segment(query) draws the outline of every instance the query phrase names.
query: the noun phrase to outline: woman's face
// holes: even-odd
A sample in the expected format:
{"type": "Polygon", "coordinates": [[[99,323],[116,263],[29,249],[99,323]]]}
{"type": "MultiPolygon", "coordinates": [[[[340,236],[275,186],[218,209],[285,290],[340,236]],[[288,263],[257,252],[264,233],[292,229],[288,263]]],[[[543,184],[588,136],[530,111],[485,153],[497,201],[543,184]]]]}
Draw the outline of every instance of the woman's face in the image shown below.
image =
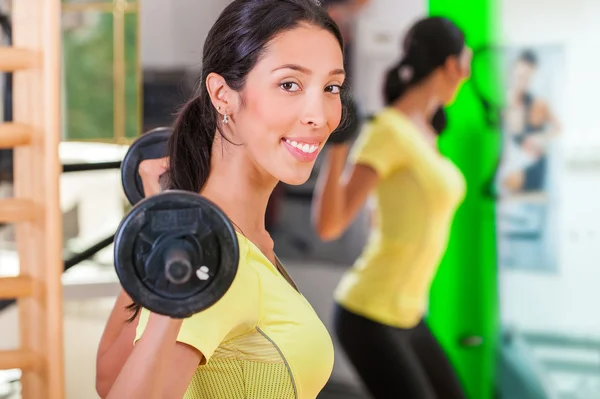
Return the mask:
{"type": "Polygon", "coordinates": [[[463,83],[469,78],[471,74],[472,50],[467,46],[465,46],[461,53],[457,56],[451,58],[451,62],[448,62],[445,67],[445,75],[448,79],[444,79],[447,83],[442,99],[443,103],[447,104],[453,101],[463,83]]]}
{"type": "Polygon", "coordinates": [[[268,44],[262,58],[248,75],[239,106],[231,116],[234,129],[233,141],[242,144],[250,160],[261,172],[265,172],[287,184],[298,185],[307,181],[317,157],[329,136],[340,123],[342,109],[340,91],[344,78],[342,49],[334,36],[328,31],[308,25],[304,25],[279,35],[268,44]]]}
{"type": "Polygon", "coordinates": [[[530,85],[533,76],[535,72],[535,66],[523,60],[518,60],[514,67],[512,78],[512,86],[516,89],[524,91],[528,89],[530,85]]]}

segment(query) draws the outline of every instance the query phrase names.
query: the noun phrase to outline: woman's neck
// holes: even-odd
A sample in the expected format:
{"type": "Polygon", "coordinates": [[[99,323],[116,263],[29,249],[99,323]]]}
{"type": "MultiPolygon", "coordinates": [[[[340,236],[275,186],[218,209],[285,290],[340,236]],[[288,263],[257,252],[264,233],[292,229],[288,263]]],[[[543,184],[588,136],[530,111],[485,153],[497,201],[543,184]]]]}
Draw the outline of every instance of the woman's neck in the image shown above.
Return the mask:
{"type": "Polygon", "coordinates": [[[221,147],[221,140],[215,140],[211,157],[211,171],[208,179],[201,191],[201,194],[218,205],[242,233],[253,236],[266,233],[265,222],[266,207],[271,194],[277,182],[272,176],[267,176],[259,171],[257,166],[253,164],[247,156],[244,148],[240,146],[234,146],[224,141],[225,148],[221,147]]]}
{"type": "Polygon", "coordinates": [[[424,83],[422,84],[410,89],[393,105],[399,110],[412,119],[416,121],[430,123],[433,116],[441,104],[435,92],[435,89],[432,84],[424,83]]]}
{"type": "Polygon", "coordinates": [[[432,120],[435,113],[441,104],[436,94],[435,86],[430,82],[424,82],[424,83],[408,90],[393,106],[409,118],[417,128],[424,138],[433,148],[437,148],[437,141],[438,137],[432,125],[432,120]]]}

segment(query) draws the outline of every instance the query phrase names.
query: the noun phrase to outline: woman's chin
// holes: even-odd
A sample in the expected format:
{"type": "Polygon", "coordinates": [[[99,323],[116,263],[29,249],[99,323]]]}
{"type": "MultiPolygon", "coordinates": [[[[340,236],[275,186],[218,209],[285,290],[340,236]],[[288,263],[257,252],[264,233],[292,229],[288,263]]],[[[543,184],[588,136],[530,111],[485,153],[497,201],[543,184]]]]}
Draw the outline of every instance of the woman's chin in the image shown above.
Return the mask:
{"type": "Polygon", "coordinates": [[[286,184],[296,186],[301,185],[307,182],[310,177],[312,168],[306,172],[304,171],[298,171],[295,173],[282,173],[278,176],[280,181],[286,184]]]}

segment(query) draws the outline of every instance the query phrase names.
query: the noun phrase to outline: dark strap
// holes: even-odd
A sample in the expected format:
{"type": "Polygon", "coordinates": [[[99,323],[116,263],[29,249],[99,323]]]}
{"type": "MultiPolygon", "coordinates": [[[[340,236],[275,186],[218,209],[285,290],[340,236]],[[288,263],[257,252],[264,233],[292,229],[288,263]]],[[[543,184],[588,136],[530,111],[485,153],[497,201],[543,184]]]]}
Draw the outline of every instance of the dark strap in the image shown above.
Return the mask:
{"type": "Polygon", "coordinates": [[[283,266],[281,262],[277,256],[275,254],[275,258],[276,262],[275,265],[278,270],[289,284],[297,291],[299,292],[299,290],[293,280],[287,272],[283,266]]]}

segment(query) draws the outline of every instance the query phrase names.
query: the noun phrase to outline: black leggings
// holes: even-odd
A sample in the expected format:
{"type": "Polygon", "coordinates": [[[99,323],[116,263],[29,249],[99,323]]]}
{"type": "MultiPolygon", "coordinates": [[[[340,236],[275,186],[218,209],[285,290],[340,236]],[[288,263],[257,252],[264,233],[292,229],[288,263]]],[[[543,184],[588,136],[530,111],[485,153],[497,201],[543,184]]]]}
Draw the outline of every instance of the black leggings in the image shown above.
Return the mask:
{"type": "Polygon", "coordinates": [[[334,321],[335,332],[343,349],[370,393],[376,399],[465,399],[461,385],[443,350],[423,321],[412,329],[402,329],[380,324],[350,312],[337,304],[334,321]]]}

